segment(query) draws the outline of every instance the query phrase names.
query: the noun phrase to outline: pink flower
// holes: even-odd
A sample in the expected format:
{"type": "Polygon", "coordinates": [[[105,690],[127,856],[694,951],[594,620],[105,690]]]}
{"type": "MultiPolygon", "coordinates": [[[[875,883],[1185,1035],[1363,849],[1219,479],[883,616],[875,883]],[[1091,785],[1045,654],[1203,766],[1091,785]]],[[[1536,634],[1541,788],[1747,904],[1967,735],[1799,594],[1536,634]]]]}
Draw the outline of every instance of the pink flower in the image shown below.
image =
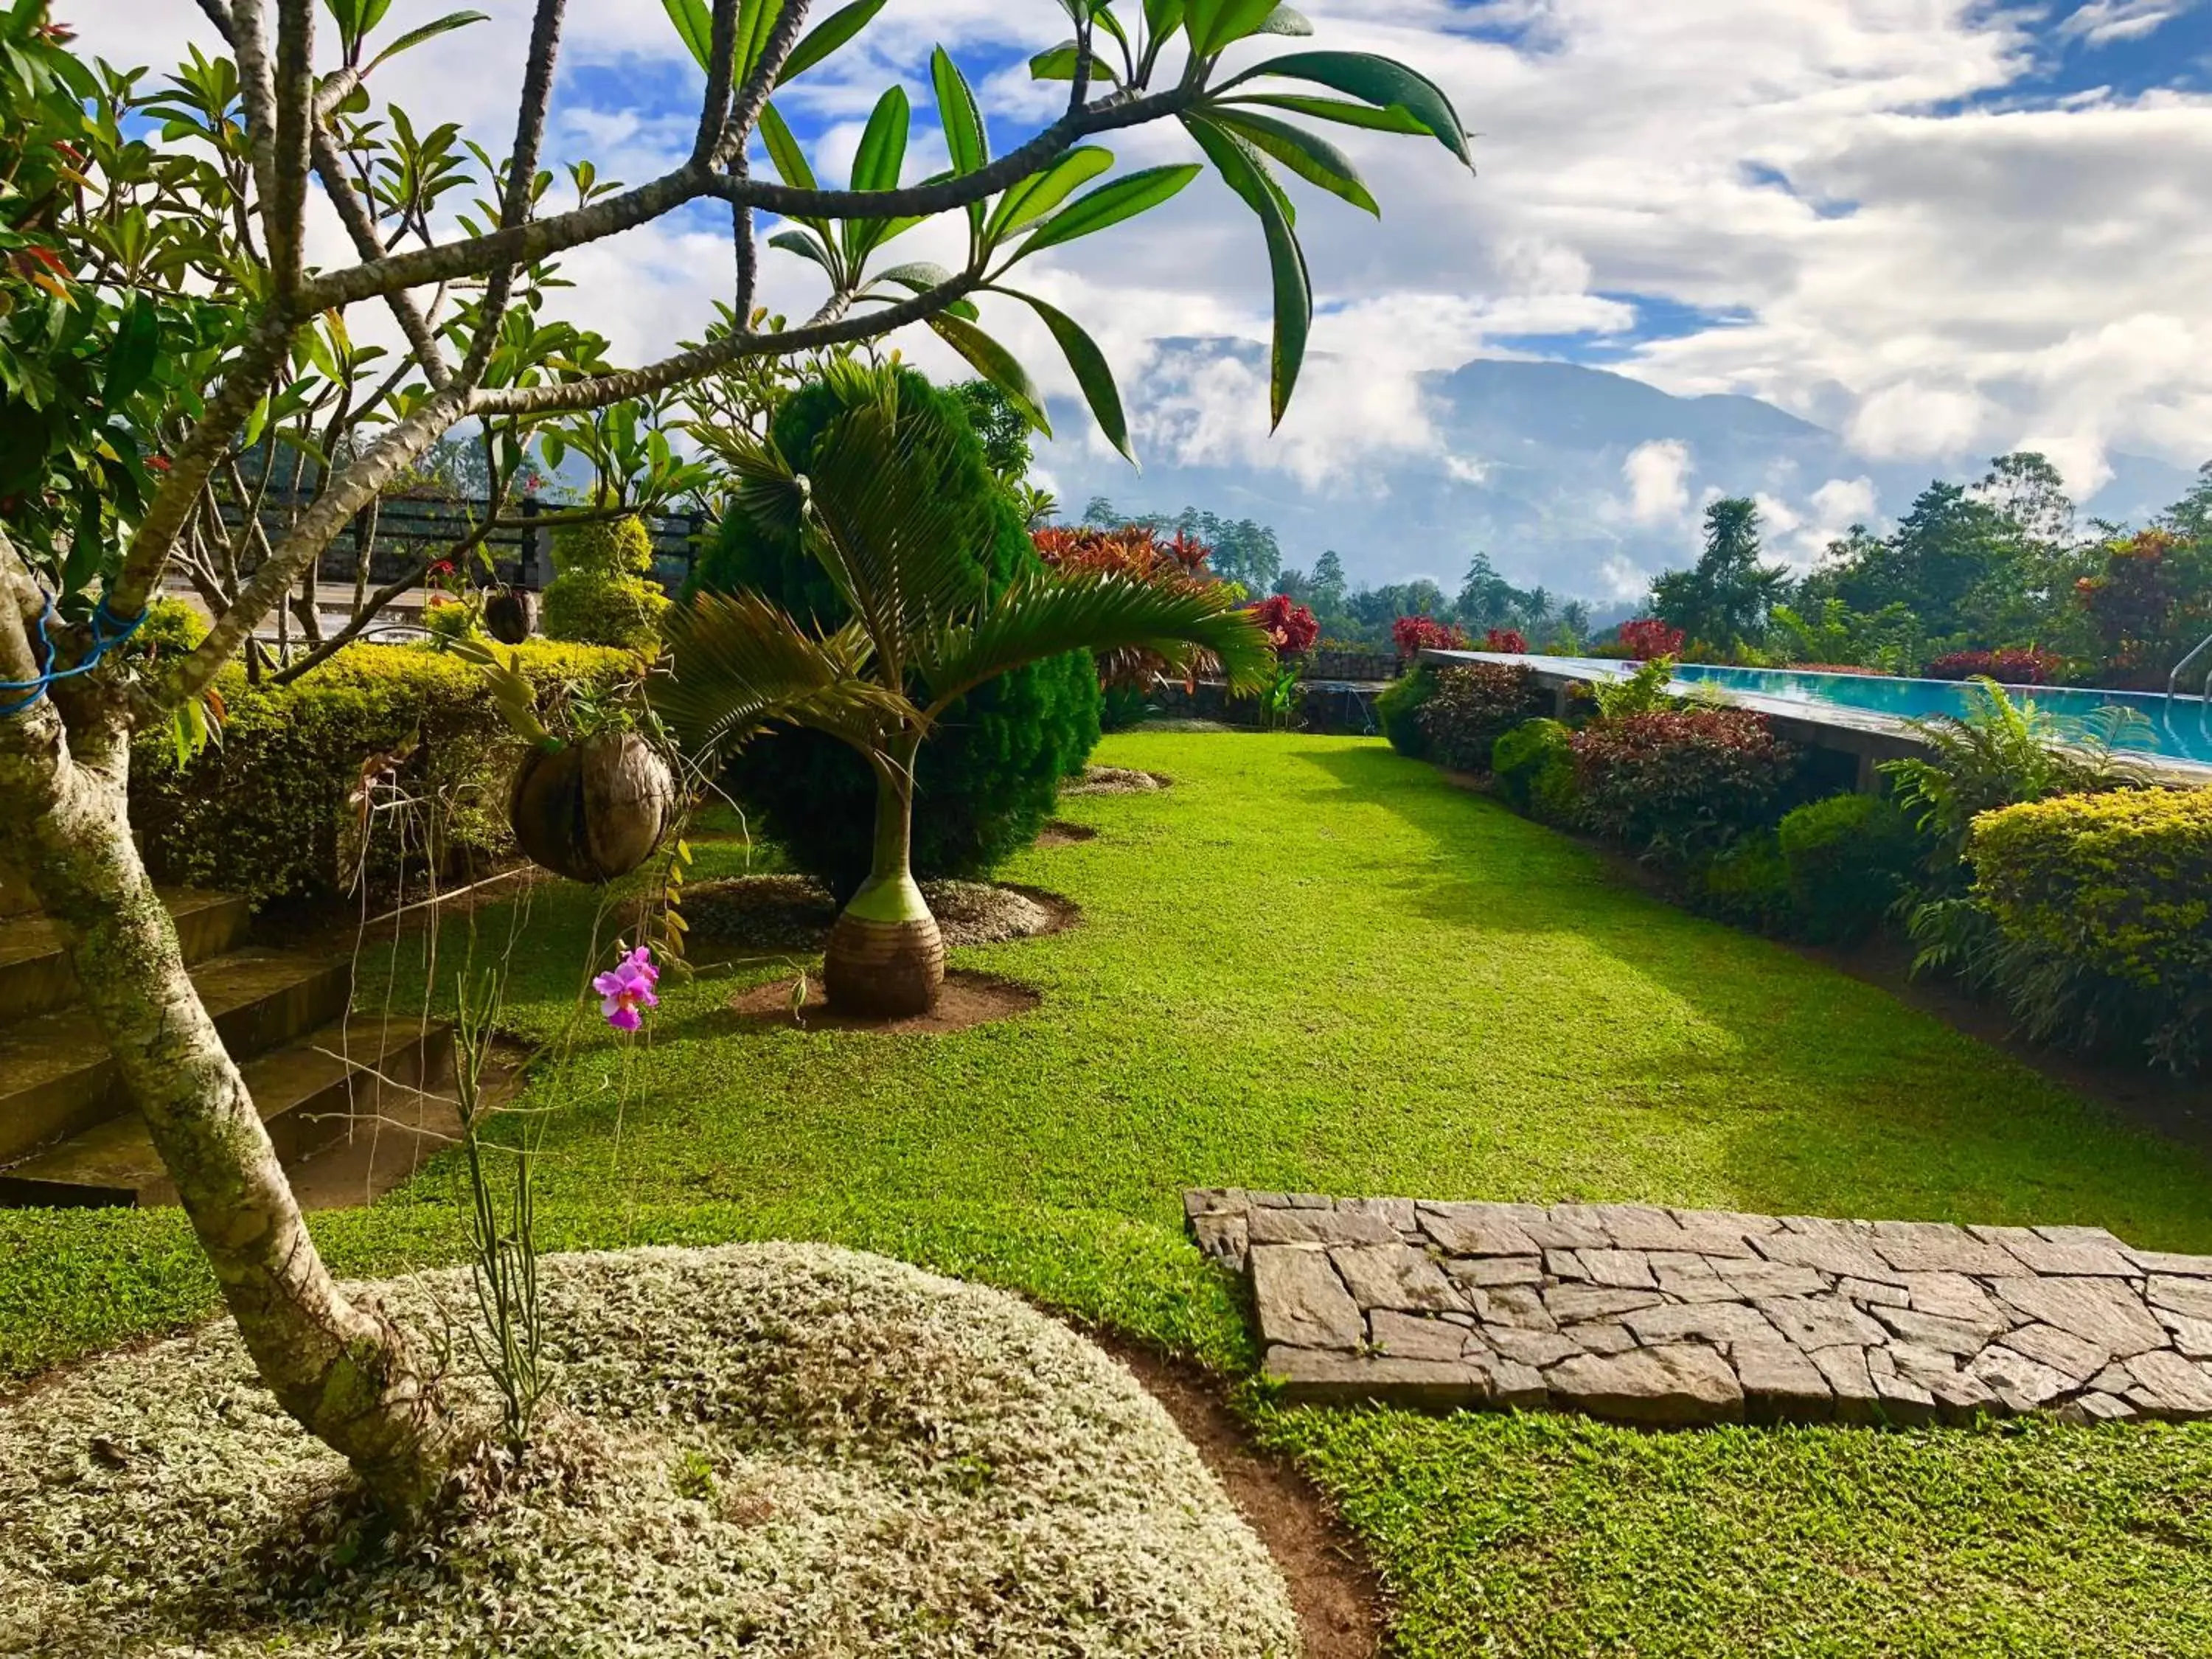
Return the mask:
{"type": "Polygon", "coordinates": [[[659,1006],[655,989],[659,976],[648,946],[640,945],[622,958],[612,970],[597,975],[592,982],[592,988],[601,995],[601,1011],[611,1028],[635,1032],[641,1024],[641,1010],[659,1006]]]}

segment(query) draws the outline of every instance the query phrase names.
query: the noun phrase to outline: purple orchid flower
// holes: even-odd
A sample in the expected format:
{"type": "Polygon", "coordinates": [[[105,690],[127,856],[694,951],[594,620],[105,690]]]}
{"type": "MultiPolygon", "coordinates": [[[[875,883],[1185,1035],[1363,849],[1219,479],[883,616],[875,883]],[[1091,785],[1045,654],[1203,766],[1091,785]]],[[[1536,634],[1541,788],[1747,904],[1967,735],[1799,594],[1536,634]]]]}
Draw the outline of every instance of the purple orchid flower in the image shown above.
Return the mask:
{"type": "Polygon", "coordinates": [[[591,986],[601,996],[601,1011],[611,1028],[625,1031],[635,1031],[641,1025],[641,1010],[659,1006],[655,990],[659,973],[652,962],[650,946],[640,945],[622,958],[612,970],[597,975],[591,986]]]}

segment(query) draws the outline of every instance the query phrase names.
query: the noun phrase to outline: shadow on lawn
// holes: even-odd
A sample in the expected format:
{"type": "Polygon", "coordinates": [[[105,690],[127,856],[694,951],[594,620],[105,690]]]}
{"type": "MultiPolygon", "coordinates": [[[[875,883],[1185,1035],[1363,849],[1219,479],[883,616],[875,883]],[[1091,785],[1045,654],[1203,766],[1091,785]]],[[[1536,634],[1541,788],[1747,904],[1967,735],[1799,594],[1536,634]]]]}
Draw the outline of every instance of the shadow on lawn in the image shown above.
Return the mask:
{"type": "MultiPolygon", "coordinates": [[[[1723,1144],[1738,1206],[1774,1212],[1862,1215],[2008,1223],[2093,1222],[2148,1247],[2212,1249],[2212,1161],[2154,1138],[1877,988],[1751,933],[1681,910],[1608,866],[1603,856],[1379,746],[1310,748],[1297,757],[1334,786],[1285,791],[1326,810],[1361,804],[1387,809],[1437,849],[1438,860],[1409,868],[1389,859],[1372,860],[1378,900],[1405,913],[1405,926],[1460,933],[1494,976],[1501,933],[1539,970],[1565,975],[1592,952],[1626,969],[1621,988],[1589,998],[1556,981],[1540,992],[1560,1009],[1563,1065],[1595,1097],[1619,1099],[1622,1143],[1649,1142],[1654,1171],[1666,1169],[1665,1139],[1678,1132],[1723,1144]],[[1608,1059],[1597,1044],[1577,1052],[1576,1028],[1633,1017],[1638,997],[1686,1012],[1693,1039],[1608,1059]]],[[[1680,1194],[1643,1190],[1577,1195],[1675,1202],[1680,1194]]]]}

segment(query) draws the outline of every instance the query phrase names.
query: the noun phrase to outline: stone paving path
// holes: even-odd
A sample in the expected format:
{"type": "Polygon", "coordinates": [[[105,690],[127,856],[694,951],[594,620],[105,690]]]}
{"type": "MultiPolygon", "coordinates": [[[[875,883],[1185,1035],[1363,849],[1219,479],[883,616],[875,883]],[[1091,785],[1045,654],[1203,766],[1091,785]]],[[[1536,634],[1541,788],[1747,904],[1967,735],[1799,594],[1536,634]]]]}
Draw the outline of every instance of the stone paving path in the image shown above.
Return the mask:
{"type": "Polygon", "coordinates": [[[1766,1216],[1641,1206],[1436,1202],[1206,1189],[1184,1195],[1192,1236],[1210,1255],[1249,1278],[1267,1371],[1294,1401],[1376,1401],[1425,1407],[1561,1407],[1636,1423],[1680,1424],[1742,1420],[1924,1421],[2045,1410],[2075,1420],[2212,1418],[2212,1257],[2136,1250],[2101,1228],[2015,1228],[1766,1216]]]}

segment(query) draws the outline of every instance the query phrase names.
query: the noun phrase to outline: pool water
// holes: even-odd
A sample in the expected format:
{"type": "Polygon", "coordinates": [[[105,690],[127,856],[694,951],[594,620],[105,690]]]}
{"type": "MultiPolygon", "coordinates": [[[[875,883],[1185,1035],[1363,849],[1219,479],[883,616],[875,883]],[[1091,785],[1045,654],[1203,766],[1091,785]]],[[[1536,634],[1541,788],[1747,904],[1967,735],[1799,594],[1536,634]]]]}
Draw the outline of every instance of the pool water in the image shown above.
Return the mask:
{"type": "MultiPolygon", "coordinates": [[[[1674,670],[1678,685],[1711,684],[1718,690],[1814,705],[1828,705],[1904,719],[1963,714],[1970,708],[1970,684],[1922,678],[1682,664],[1674,670]]],[[[2212,711],[2202,697],[2074,688],[2007,687],[2008,694],[2063,719],[2081,722],[2116,706],[2136,715],[2115,734],[2116,746],[2141,754],[2212,765],[2212,711]]],[[[1613,678],[1635,666],[1613,659],[1531,656],[1519,660],[1588,679],[1613,678]]]]}

